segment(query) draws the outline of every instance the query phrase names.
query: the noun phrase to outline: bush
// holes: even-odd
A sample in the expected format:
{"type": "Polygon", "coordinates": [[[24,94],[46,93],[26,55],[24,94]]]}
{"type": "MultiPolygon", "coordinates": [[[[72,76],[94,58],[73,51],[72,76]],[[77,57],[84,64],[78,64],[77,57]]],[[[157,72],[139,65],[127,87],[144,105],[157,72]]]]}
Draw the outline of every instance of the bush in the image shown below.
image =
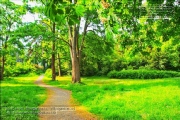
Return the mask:
{"type": "Polygon", "coordinates": [[[113,71],[109,72],[107,76],[110,78],[126,79],[150,79],[163,78],[176,77],[180,77],[180,72],[170,71],[166,71],[150,70],[124,70],[120,71],[113,71]]]}
{"type": "Polygon", "coordinates": [[[27,63],[29,62],[25,63],[17,62],[17,63],[13,65],[9,64],[10,65],[5,65],[5,67],[4,76],[8,77],[10,76],[14,77],[16,76],[28,74],[33,73],[39,74],[43,73],[43,67],[40,66],[35,64],[27,63]]]}
{"type": "MultiPolygon", "coordinates": [[[[67,68],[63,66],[61,66],[61,75],[68,75],[69,68],[67,68]]],[[[56,71],[57,73],[56,74],[58,75],[58,68],[56,71]]]]}
{"type": "Polygon", "coordinates": [[[50,68],[46,70],[45,75],[47,77],[52,78],[52,70],[50,68]]]}
{"type": "Polygon", "coordinates": [[[33,72],[37,71],[36,70],[36,69],[32,64],[28,64],[17,62],[19,63],[17,63],[14,65],[6,65],[5,68],[4,74],[6,77],[13,76],[18,76],[23,74],[27,74],[33,72]]]}
{"type": "Polygon", "coordinates": [[[81,69],[81,75],[84,76],[93,76],[97,74],[97,69],[93,66],[89,67],[84,67],[82,71],[81,69]]]}

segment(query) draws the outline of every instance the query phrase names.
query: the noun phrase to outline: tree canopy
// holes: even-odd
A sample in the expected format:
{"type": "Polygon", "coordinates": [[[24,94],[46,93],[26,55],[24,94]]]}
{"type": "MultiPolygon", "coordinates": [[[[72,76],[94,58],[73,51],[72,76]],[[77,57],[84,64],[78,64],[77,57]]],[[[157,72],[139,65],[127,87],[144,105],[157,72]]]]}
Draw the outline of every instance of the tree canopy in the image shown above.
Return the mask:
{"type": "Polygon", "coordinates": [[[1,28],[0,37],[1,42],[0,46],[1,52],[0,54],[1,62],[0,66],[1,74],[0,78],[3,79],[3,76],[8,76],[21,74],[22,70],[29,72],[45,71],[51,68],[52,81],[56,79],[56,75],[72,75],[72,82],[74,83],[81,82],[80,76],[103,75],[107,75],[110,71],[128,69],[147,69],[170,70],[180,71],[180,63],[180,5],[178,1],[174,0],[144,0],[146,1],[138,0],[55,0],[23,0],[23,5],[18,5],[8,0],[2,0],[0,3],[0,30],[1,28]],[[33,22],[22,22],[22,17],[27,13],[38,14],[39,18],[33,22]],[[32,1],[39,3],[33,7],[28,4],[32,1]],[[19,64],[28,65],[21,68],[19,64]]]}

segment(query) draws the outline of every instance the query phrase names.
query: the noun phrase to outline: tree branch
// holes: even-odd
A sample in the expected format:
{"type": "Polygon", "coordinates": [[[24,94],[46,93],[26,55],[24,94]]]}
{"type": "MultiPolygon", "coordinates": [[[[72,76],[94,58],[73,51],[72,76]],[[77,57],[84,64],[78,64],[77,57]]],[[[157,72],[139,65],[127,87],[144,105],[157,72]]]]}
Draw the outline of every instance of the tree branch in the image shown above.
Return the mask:
{"type": "Polygon", "coordinates": [[[61,37],[62,38],[58,37],[54,37],[57,39],[61,40],[67,44],[67,45],[71,47],[70,43],[65,40],[65,39],[61,37]]]}

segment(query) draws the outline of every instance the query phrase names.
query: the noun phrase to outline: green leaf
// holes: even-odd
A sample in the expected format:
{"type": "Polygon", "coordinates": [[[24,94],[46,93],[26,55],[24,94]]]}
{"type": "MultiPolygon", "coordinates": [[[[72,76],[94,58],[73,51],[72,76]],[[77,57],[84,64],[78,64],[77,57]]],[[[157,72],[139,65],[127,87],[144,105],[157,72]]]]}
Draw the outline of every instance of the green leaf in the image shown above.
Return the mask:
{"type": "Polygon", "coordinates": [[[71,9],[69,8],[71,7],[66,7],[65,9],[65,13],[68,14],[70,14],[71,9]]]}
{"type": "Polygon", "coordinates": [[[69,25],[74,25],[75,24],[73,20],[71,19],[69,19],[68,22],[69,25]]]}
{"type": "Polygon", "coordinates": [[[155,42],[154,40],[154,44],[157,46],[161,47],[162,45],[162,43],[161,42],[156,40],[155,42]]]}
{"type": "Polygon", "coordinates": [[[124,14],[128,15],[129,13],[128,9],[124,9],[123,15],[124,14]]]}
{"type": "Polygon", "coordinates": [[[72,14],[69,18],[69,22],[68,20],[69,25],[79,24],[80,22],[79,17],[75,14],[73,16],[72,14]]]}
{"type": "Polygon", "coordinates": [[[59,23],[60,24],[65,24],[66,22],[64,16],[60,15],[56,15],[58,16],[55,16],[55,21],[59,23]]]}
{"type": "Polygon", "coordinates": [[[150,55],[150,53],[145,51],[140,52],[143,54],[141,55],[150,55]]]}
{"type": "Polygon", "coordinates": [[[79,5],[75,7],[76,14],[79,16],[83,16],[85,11],[85,7],[83,5],[79,5]]]}
{"type": "Polygon", "coordinates": [[[64,11],[61,9],[57,9],[57,13],[60,14],[64,14],[64,11]]]}
{"type": "Polygon", "coordinates": [[[62,3],[64,1],[62,0],[54,0],[54,3],[62,3]]]}
{"type": "Polygon", "coordinates": [[[113,31],[112,29],[113,33],[118,34],[119,32],[119,25],[116,23],[113,27],[113,31]]]}

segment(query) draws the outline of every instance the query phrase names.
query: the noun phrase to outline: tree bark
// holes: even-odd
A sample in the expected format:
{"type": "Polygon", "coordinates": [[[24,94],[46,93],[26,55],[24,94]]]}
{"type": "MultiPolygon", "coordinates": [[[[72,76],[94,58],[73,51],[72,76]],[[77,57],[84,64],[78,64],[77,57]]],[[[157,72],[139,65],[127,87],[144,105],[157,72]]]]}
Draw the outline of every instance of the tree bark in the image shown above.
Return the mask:
{"type": "MultiPolygon", "coordinates": [[[[52,80],[56,80],[56,76],[55,65],[55,38],[53,38],[52,45],[52,57],[51,62],[52,76],[52,80]]],[[[55,24],[53,21],[53,31],[51,32],[55,33],[55,24]]]]}
{"type": "MultiPolygon", "coordinates": [[[[80,69],[79,62],[77,56],[72,55],[74,56],[71,58],[72,64],[72,83],[80,83],[81,82],[80,75],[80,69]]],[[[74,50],[71,51],[74,52],[74,50]]]]}
{"type": "Polygon", "coordinates": [[[73,26],[69,26],[69,35],[70,43],[69,43],[71,47],[70,48],[71,59],[72,67],[72,83],[79,83],[81,82],[80,69],[81,54],[83,47],[83,46],[85,39],[86,32],[88,25],[88,16],[85,23],[83,36],[81,43],[78,43],[79,33],[79,28],[80,26],[76,24],[73,26]]]}
{"type": "Polygon", "coordinates": [[[4,78],[4,74],[3,76],[4,70],[5,58],[4,54],[2,57],[2,61],[1,62],[3,63],[1,63],[0,76],[0,80],[3,80],[4,78]]]}
{"type": "MultiPolygon", "coordinates": [[[[0,80],[3,80],[3,73],[4,69],[3,64],[3,56],[5,55],[2,55],[2,57],[0,57],[0,80]]],[[[3,46],[3,42],[2,40],[1,46],[3,46]]],[[[0,53],[2,54],[4,53],[0,53]]],[[[3,50],[3,47],[2,48],[3,50]]]]}
{"type": "Polygon", "coordinates": [[[60,54],[59,53],[57,54],[58,60],[58,71],[60,77],[61,75],[61,65],[60,54]]]}
{"type": "Polygon", "coordinates": [[[70,52],[71,56],[72,70],[72,83],[79,83],[81,82],[80,75],[80,71],[79,56],[79,51],[77,43],[78,43],[78,36],[79,32],[77,27],[79,26],[75,25],[73,27],[69,26],[69,30],[70,44],[71,45],[70,52]]]}
{"type": "MultiPolygon", "coordinates": [[[[2,57],[2,61],[0,73],[0,80],[3,80],[4,78],[4,68],[6,59],[5,58],[5,54],[3,53],[2,57]]],[[[8,46],[7,47],[7,42],[9,38],[9,36],[6,36],[6,38],[3,46],[3,41],[2,44],[2,50],[4,47],[4,50],[6,50],[8,46]]]]}

